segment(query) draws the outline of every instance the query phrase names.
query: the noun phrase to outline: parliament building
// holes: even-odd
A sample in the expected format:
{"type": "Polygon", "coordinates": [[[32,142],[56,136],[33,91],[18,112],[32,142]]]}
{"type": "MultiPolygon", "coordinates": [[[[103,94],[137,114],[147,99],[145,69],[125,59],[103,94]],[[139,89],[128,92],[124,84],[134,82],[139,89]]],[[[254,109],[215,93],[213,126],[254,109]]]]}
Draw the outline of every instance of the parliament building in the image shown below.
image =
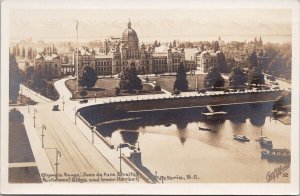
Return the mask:
{"type": "Polygon", "coordinates": [[[121,38],[110,38],[110,40],[105,40],[102,48],[100,52],[94,49],[84,48],[78,49],[74,54],[74,64],[77,65],[77,59],[78,61],[78,71],[80,76],[84,66],[89,66],[93,68],[98,75],[114,75],[119,73],[128,66],[134,66],[139,74],[167,73],[176,72],[180,63],[183,63],[187,71],[191,69],[195,69],[194,64],[185,60],[185,52],[183,48],[178,48],[170,46],[161,46],[153,48],[152,46],[146,47],[144,43],[140,44],[136,31],[132,28],[130,20],[127,27],[123,32],[121,38]]]}

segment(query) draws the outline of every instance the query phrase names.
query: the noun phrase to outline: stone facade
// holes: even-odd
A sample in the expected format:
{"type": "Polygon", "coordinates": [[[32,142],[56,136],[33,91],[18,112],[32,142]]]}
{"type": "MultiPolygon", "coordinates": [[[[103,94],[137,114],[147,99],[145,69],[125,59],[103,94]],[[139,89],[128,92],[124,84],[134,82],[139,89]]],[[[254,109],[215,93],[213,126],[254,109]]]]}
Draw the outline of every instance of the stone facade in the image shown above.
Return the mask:
{"type": "Polygon", "coordinates": [[[128,66],[134,66],[139,74],[164,73],[177,71],[178,66],[182,62],[186,66],[186,70],[193,69],[192,64],[186,62],[184,49],[174,48],[170,46],[163,46],[152,48],[151,46],[147,47],[143,43],[139,46],[139,40],[136,31],[131,26],[130,20],[127,27],[123,32],[121,38],[114,38],[110,40],[105,40],[99,54],[94,49],[82,48],[76,50],[75,54],[79,56],[74,56],[75,62],[75,66],[78,58],[78,70],[79,76],[85,66],[89,66],[93,68],[98,75],[114,75],[119,73],[128,66]]]}
{"type": "Polygon", "coordinates": [[[35,70],[39,70],[44,77],[56,78],[60,78],[61,76],[61,60],[59,56],[55,54],[51,55],[37,55],[35,59],[34,60],[34,68],[35,70]]]}

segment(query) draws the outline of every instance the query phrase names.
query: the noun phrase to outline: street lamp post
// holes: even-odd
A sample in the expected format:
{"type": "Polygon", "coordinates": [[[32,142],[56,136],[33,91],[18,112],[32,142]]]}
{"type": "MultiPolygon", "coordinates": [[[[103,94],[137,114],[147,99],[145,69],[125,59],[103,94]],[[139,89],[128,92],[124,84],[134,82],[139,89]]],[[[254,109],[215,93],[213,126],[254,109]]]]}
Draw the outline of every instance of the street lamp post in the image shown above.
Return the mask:
{"type": "Polygon", "coordinates": [[[61,152],[56,148],[44,148],[47,149],[51,149],[56,150],[56,156],[55,165],[54,163],[55,167],[55,169],[56,171],[55,170],[56,182],[58,179],[58,165],[59,165],[58,161],[58,157],[61,157],[61,152]]]}
{"type": "Polygon", "coordinates": [[[28,113],[30,113],[29,104],[28,105],[28,113]]]}
{"type": "Polygon", "coordinates": [[[64,112],[64,107],[65,101],[64,100],[64,96],[62,97],[63,103],[62,101],[63,106],[63,110],[64,112]]]}
{"type": "Polygon", "coordinates": [[[119,144],[120,152],[119,158],[120,160],[120,173],[122,173],[121,159],[121,144],[119,144]]]}
{"type": "Polygon", "coordinates": [[[76,120],[77,110],[76,106],[72,109],[76,112],[74,112],[74,119],[75,117],[74,121],[76,125],[76,120]]]}
{"type": "Polygon", "coordinates": [[[44,130],[46,130],[46,127],[43,123],[42,128],[42,135],[41,133],[42,141],[42,148],[44,148],[44,138],[45,134],[44,136],[44,130]]]}
{"type": "Polygon", "coordinates": [[[34,107],[34,117],[33,115],[34,121],[34,128],[36,126],[35,121],[36,117],[37,119],[36,115],[37,111],[34,107]]]}
{"type": "Polygon", "coordinates": [[[95,91],[95,93],[95,104],[96,102],[96,97],[97,95],[95,91]]]}
{"type": "Polygon", "coordinates": [[[92,126],[92,144],[94,144],[94,135],[96,127],[94,126],[92,126]]]}

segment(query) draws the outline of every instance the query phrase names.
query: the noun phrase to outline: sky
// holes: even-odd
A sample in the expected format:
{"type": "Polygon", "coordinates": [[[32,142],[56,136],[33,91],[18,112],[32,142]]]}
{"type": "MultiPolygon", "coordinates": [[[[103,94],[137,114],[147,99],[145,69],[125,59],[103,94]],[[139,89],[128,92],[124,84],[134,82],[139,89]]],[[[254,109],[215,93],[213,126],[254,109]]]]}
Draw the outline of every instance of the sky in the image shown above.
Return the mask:
{"type": "Polygon", "coordinates": [[[110,36],[115,36],[120,37],[127,26],[129,18],[132,24],[132,28],[136,30],[140,41],[149,42],[156,40],[164,42],[175,40],[189,41],[214,40],[220,36],[224,41],[235,41],[253,40],[255,36],[262,36],[264,41],[278,42],[280,43],[290,41],[292,28],[292,14],[291,10],[277,10],[273,9],[265,10],[226,9],[186,10],[169,10],[162,9],[158,10],[12,10],[10,13],[10,36],[11,40],[18,40],[28,38],[35,40],[44,40],[48,41],[65,40],[76,41],[76,20],[80,21],[78,33],[79,41],[102,40],[110,36]]]}

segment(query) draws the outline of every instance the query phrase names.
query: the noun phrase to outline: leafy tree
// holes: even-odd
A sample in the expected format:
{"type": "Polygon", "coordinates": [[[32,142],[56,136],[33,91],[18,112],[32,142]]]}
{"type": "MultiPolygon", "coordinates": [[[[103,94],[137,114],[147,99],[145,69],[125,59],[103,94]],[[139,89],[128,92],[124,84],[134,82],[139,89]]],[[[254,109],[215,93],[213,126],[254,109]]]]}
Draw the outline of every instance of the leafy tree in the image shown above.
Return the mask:
{"type": "Polygon", "coordinates": [[[188,82],[186,78],[186,74],[184,66],[182,62],[181,62],[178,68],[176,76],[176,81],[175,79],[173,90],[186,91],[188,90],[188,82]]]}
{"type": "Polygon", "coordinates": [[[156,85],[153,87],[153,91],[154,90],[158,93],[160,90],[161,92],[161,86],[160,85],[156,85]]]}
{"type": "Polygon", "coordinates": [[[211,67],[208,72],[204,79],[204,86],[207,88],[214,87],[212,88],[220,87],[224,87],[225,81],[223,77],[221,75],[217,68],[213,67],[211,67]]]}
{"type": "Polygon", "coordinates": [[[92,67],[88,66],[87,66],[83,69],[81,77],[79,77],[79,84],[80,86],[89,88],[94,87],[98,78],[97,79],[97,75],[95,71],[92,67]]]}
{"type": "Polygon", "coordinates": [[[230,86],[236,86],[243,85],[247,82],[247,78],[245,73],[244,73],[243,69],[238,66],[234,67],[233,67],[229,77],[229,82],[230,86]]]}
{"type": "Polygon", "coordinates": [[[19,94],[20,86],[20,77],[18,64],[17,64],[15,56],[12,54],[10,54],[9,59],[9,97],[11,101],[15,103],[17,100],[19,94]]]}
{"type": "Polygon", "coordinates": [[[115,95],[118,96],[121,92],[120,88],[118,87],[116,87],[115,90],[115,95]]]}
{"type": "Polygon", "coordinates": [[[252,67],[256,67],[257,65],[257,55],[255,51],[256,50],[254,50],[249,57],[249,61],[252,66],[252,67]]]}
{"type": "Polygon", "coordinates": [[[122,90],[127,90],[130,92],[134,91],[135,90],[142,90],[143,86],[142,84],[142,80],[137,76],[137,72],[135,66],[131,65],[131,66],[129,69],[128,67],[121,73],[121,77],[119,85],[122,90]]]}
{"type": "Polygon", "coordinates": [[[249,72],[249,76],[248,83],[251,84],[255,84],[257,87],[257,85],[261,85],[265,83],[264,76],[261,69],[260,69],[256,67],[255,67],[249,72]]]}
{"type": "Polygon", "coordinates": [[[45,89],[47,84],[43,77],[42,73],[38,70],[36,72],[35,70],[32,76],[32,88],[36,90],[41,90],[45,89]]]}
{"type": "Polygon", "coordinates": [[[23,46],[22,49],[21,58],[25,58],[25,48],[23,46]]]}
{"type": "Polygon", "coordinates": [[[87,91],[82,91],[81,90],[80,95],[82,98],[88,94],[87,91]]]}
{"type": "Polygon", "coordinates": [[[225,71],[226,73],[227,68],[227,64],[225,56],[223,52],[217,52],[217,66],[220,72],[224,73],[225,71]]]}

